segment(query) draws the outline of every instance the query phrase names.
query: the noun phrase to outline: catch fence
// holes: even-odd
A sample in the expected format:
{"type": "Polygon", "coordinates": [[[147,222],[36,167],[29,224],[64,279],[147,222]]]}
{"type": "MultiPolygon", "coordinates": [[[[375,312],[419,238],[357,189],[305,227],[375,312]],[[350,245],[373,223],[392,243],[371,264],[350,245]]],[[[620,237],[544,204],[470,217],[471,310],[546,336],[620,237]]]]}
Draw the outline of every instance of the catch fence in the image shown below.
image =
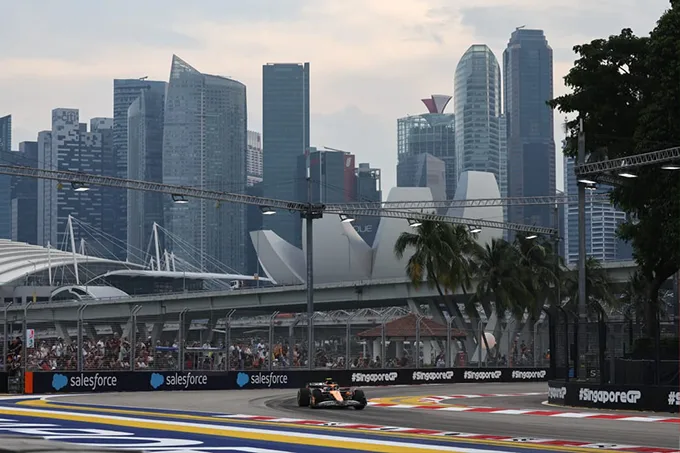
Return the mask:
{"type": "Polygon", "coordinates": [[[494,323],[417,315],[399,307],[381,310],[365,309],[354,311],[316,312],[313,318],[314,344],[310,355],[306,314],[275,312],[260,316],[246,310],[215,313],[199,318],[188,310],[173,316],[140,317],[133,313],[129,318],[88,318],[88,310],[80,310],[78,319],[37,319],[33,317],[6,319],[2,326],[4,369],[14,376],[27,371],[181,371],[198,370],[211,371],[308,369],[311,354],[314,369],[378,369],[474,367],[547,367],[549,363],[549,342],[547,321],[532,325],[515,321],[494,323]]]}

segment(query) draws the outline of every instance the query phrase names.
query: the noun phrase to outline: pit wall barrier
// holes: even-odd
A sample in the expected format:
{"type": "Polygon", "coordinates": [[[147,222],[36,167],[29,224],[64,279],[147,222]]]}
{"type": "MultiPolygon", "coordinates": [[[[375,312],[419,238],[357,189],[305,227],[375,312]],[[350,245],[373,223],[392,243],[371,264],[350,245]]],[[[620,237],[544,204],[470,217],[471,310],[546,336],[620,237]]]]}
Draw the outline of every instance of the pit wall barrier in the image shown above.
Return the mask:
{"type": "Polygon", "coordinates": [[[548,401],[552,404],[566,406],[610,410],[629,410],[678,413],[680,408],[680,392],[678,388],[673,386],[652,386],[600,385],[592,383],[584,383],[557,381],[548,381],[548,401]]]}
{"type": "Polygon", "coordinates": [[[297,389],[305,386],[307,382],[317,382],[332,378],[343,386],[372,386],[488,382],[516,382],[547,381],[549,372],[547,368],[447,368],[425,369],[417,369],[325,370],[238,371],[226,372],[214,372],[197,370],[180,372],[165,371],[131,372],[26,372],[23,393],[30,394],[117,392],[189,390],[227,390],[276,388],[281,389],[297,389]]]}

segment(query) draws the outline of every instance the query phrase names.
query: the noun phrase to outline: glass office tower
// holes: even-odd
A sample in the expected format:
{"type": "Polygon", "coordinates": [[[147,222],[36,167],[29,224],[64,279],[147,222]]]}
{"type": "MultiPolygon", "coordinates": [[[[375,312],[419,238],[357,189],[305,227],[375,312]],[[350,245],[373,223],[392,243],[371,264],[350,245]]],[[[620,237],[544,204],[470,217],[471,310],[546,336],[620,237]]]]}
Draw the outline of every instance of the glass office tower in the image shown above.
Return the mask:
{"type": "MultiPolygon", "coordinates": [[[[553,111],[545,102],[553,98],[553,53],[542,30],[520,29],[513,31],[503,56],[504,64],[505,113],[507,122],[508,158],[508,193],[510,197],[551,196],[556,193],[555,149],[554,136],[553,111]]],[[[512,206],[509,210],[509,221],[518,223],[553,226],[551,206],[512,206]]]]}
{"type": "MultiPolygon", "coordinates": [[[[310,77],[310,63],[303,64],[267,64],[263,66],[263,193],[264,197],[295,201],[298,190],[297,171],[298,157],[308,152],[310,145],[309,117],[310,107],[309,91],[310,77]]],[[[265,216],[263,228],[273,231],[291,244],[301,247],[301,219],[299,214],[280,211],[275,215],[265,216]]]]}
{"type": "Polygon", "coordinates": [[[501,73],[497,60],[490,48],[485,45],[472,45],[463,55],[456,68],[454,84],[454,104],[456,127],[456,148],[458,177],[464,171],[480,171],[493,173],[502,195],[505,191],[501,181],[502,169],[501,154],[503,146],[501,138],[501,73]]]}
{"type": "MultiPolygon", "coordinates": [[[[229,78],[203,74],[178,57],[173,55],[172,65],[165,103],[163,146],[163,183],[236,193],[246,193],[247,102],[245,84],[229,78]]],[[[174,241],[170,246],[176,255],[205,271],[225,272],[225,268],[238,272],[245,272],[246,205],[233,203],[216,204],[211,201],[193,199],[185,200],[166,197],[165,228],[181,239],[183,246],[174,241]]]]}

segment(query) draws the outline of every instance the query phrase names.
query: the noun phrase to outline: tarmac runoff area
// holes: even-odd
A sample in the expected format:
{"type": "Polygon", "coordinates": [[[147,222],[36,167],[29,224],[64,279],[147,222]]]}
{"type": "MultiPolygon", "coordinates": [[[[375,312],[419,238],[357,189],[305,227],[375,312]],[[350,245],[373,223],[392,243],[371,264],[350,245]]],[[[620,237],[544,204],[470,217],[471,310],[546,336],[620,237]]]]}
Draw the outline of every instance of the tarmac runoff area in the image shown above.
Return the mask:
{"type": "Polygon", "coordinates": [[[86,429],[114,431],[128,435],[99,435],[98,445],[135,447],[135,439],[147,438],[160,439],[152,451],[240,451],[249,453],[381,451],[389,452],[454,451],[464,453],[566,451],[591,453],[595,449],[603,451],[632,451],[642,453],[661,453],[680,452],[680,420],[667,414],[648,414],[636,412],[611,412],[617,419],[603,418],[604,412],[547,406],[543,402],[547,399],[545,383],[515,384],[486,383],[403,387],[365,388],[366,393],[372,404],[364,410],[316,410],[296,407],[295,390],[260,390],[122,393],[88,395],[62,395],[41,400],[5,400],[0,408],[0,417],[10,421],[1,424],[24,423],[55,424],[64,429],[86,429]],[[462,410],[462,406],[484,407],[484,411],[462,410]],[[549,411],[551,416],[531,415],[538,411],[549,411]],[[195,444],[177,444],[182,439],[195,444]],[[454,410],[439,410],[443,406],[454,410]]]}

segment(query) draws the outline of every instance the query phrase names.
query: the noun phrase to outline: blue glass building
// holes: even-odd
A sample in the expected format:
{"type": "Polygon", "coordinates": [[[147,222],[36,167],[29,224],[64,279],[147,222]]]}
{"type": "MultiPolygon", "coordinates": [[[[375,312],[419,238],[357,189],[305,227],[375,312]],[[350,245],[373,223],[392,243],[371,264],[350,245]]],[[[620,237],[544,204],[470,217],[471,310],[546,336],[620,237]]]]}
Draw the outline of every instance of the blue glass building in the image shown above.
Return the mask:
{"type": "MultiPolygon", "coordinates": [[[[163,130],[166,83],[155,83],[140,92],[138,97],[129,107],[127,113],[127,174],[129,179],[163,183],[163,130]]],[[[163,195],[155,192],[146,192],[129,190],[127,194],[127,259],[132,262],[141,262],[150,240],[154,223],[164,226],[163,195]]]]}
{"type": "MultiPolygon", "coordinates": [[[[504,84],[504,97],[507,134],[508,174],[508,196],[513,197],[544,196],[553,196],[556,192],[555,148],[554,137],[553,110],[547,105],[547,101],[553,98],[553,53],[542,30],[535,30],[519,28],[513,32],[503,56],[504,84]]],[[[552,206],[513,206],[508,209],[508,218],[510,222],[548,226],[553,226],[552,206]]]]}
{"type": "MultiPolygon", "coordinates": [[[[11,195],[12,177],[8,175],[0,175],[0,238],[11,239],[11,195]]],[[[12,127],[11,114],[0,118],[0,155],[4,164],[7,164],[10,157],[12,142],[12,127]]]]}
{"type": "MultiPolygon", "coordinates": [[[[309,97],[310,69],[309,63],[302,64],[267,64],[263,66],[263,193],[264,197],[295,201],[298,193],[298,157],[306,152],[310,146],[310,101],[309,97]]],[[[294,245],[301,247],[301,219],[299,214],[280,211],[265,218],[263,228],[272,230],[285,240],[294,245]]]]}

